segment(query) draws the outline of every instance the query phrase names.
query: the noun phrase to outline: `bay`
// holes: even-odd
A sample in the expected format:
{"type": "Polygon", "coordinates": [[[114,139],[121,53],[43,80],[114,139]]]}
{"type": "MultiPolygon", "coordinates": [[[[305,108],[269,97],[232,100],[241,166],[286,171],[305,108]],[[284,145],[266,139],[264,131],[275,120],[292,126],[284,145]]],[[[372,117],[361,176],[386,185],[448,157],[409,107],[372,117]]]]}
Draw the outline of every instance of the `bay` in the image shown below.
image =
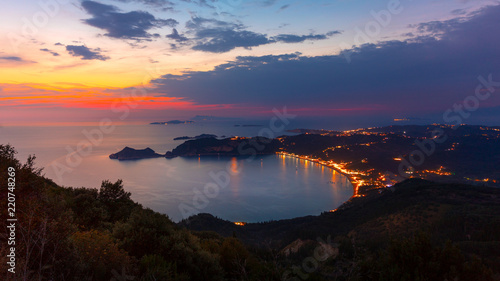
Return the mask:
{"type": "MultiPolygon", "coordinates": [[[[347,178],[331,169],[312,162],[279,155],[258,156],[254,159],[239,157],[180,157],[172,159],[161,158],[132,161],[120,161],[108,159],[109,154],[116,152],[127,146],[139,149],[149,147],[159,153],[164,153],[182,143],[172,139],[181,136],[195,136],[203,133],[230,136],[256,136],[262,127],[235,127],[232,122],[203,122],[202,123],[175,125],[115,125],[112,132],[99,134],[99,125],[49,126],[5,126],[0,129],[0,143],[13,145],[18,152],[18,159],[24,161],[31,153],[37,156],[37,166],[44,167],[44,175],[62,186],[98,188],[103,180],[115,181],[122,178],[126,190],[132,193],[132,199],[154,210],[166,214],[176,222],[194,213],[208,213],[232,221],[256,222],[291,218],[300,216],[313,215],[336,208],[352,196],[353,188],[347,178]],[[86,148],[85,153],[75,152],[79,144],[93,141],[92,145],[86,148]]],[[[286,133],[281,132],[274,137],[286,133]]]]}

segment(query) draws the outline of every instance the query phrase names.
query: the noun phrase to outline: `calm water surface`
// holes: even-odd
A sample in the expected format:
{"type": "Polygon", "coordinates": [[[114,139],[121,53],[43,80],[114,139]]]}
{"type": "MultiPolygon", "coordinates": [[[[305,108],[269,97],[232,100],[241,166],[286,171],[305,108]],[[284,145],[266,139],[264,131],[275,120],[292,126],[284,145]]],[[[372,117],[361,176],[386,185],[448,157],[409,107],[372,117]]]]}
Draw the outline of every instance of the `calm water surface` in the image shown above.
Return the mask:
{"type": "Polygon", "coordinates": [[[167,159],[162,158],[133,161],[118,161],[109,159],[108,155],[116,152],[127,146],[139,149],[149,147],[160,153],[165,153],[183,142],[173,141],[173,137],[198,135],[204,133],[229,136],[256,136],[261,127],[236,127],[223,121],[210,123],[168,126],[152,125],[117,125],[112,132],[104,135],[97,145],[92,145],[88,154],[83,157],[71,152],[75,150],[79,142],[86,140],[84,132],[95,132],[98,126],[82,126],[12,127],[8,126],[0,128],[0,143],[11,143],[18,151],[18,158],[24,161],[30,153],[37,155],[37,165],[44,168],[45,175],[60,185],[78,187],[99,187],[102,180],[108,179],[112,181],[123,179],[126,190],[132,193],[132,198],[147,207],[166,214],[177,222],[191,212],[206,212],[228,220],[253,222],[291,218],[308,215],[318,215],[323,211],[334,209],[351,197],[353,192],[352,187],[347,178],[330,169],[311,162],[278,155],[260,156],[253,159],[229,157],[195,157],[167,159]],[[223,182],[218,183],[211,175],[219,175],[223,182]],[[207,185],[211,185],[208,189],[208,197],[202,195],[207,185]],[[214,184],[218,186],[217,191],[213,189],[214,184]]]}

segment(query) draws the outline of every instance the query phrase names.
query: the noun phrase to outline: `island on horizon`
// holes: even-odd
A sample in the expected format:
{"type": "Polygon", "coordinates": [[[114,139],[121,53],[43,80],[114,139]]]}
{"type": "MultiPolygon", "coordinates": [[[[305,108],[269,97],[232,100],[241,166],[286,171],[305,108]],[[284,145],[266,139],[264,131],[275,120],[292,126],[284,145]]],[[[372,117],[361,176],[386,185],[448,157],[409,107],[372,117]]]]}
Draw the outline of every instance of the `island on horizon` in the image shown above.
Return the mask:
{"type": "Polygon", "coordinates": [[[216,138],[219,136],[212,134],[203,134],[192,137],[187,136],[177,137],[172,140],[191,140],[195,139],[210,138],[216,138]]]}
{"type": "Polygon", "coordinates": [[[195,123],[195,121],[189,120],[183,120],[185,121],[177,120],[169,120],[171,121],[159,122],[153,122],[149,124],[152,125],[171,125],[186,124],[190,124],[195,123]]]}
{"type": "Polygon", "coordinates": [[[128,147],[126,147],[119,152],[109,155],[110,160],[111,159],[124,160],[135,160],[152,158],[165,157],[165,155],[162,155],[155,152],[155,151],[148,147],[144,149],[136,149],[128,147]]]}

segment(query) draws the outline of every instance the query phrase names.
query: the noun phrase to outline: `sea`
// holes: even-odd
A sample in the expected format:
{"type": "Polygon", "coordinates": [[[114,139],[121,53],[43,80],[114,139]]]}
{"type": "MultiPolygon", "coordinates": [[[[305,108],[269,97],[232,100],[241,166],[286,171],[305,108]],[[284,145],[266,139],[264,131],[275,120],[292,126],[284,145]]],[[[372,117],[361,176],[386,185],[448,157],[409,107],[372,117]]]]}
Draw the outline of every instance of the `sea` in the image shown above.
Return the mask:
{"type": "Polygon", "coordinates": [[[176,222],[198,213],[209,213],[220,218],[235,222],[259,222],[314,215],[337,208],[353,195],[353,187],[346,177],[327,167],[311,162],[287,156],[277,155],[234,157],[211,156],[144,159],[129,161],[121,161],[109,159],[110,154],[118,152],[126,146],[138,149],[149,147],[159,153],[165,153],[184,142],[173,138],[184,136],[194,136],[202,134],[214,134],[220,137],[242,136],[251,137],[267,132],[267,136],[292,135],[286,131],[271,131],[265,122],[243,126],[236,121],[202,121],[191,124],[165,125],[151,125],[147,123],[121,124],[78,124],[14,125],[0,127],[0,144],[12,144],[18,152],[17,157],[22,163],[31,155],[36,155],[36,167],[43,167],[43,174],[61,186],[99,188],[103,180],[115,181],[122,179],[126,191],[131,192],[133,200],[152,210],[166,214],[176,222]]]}

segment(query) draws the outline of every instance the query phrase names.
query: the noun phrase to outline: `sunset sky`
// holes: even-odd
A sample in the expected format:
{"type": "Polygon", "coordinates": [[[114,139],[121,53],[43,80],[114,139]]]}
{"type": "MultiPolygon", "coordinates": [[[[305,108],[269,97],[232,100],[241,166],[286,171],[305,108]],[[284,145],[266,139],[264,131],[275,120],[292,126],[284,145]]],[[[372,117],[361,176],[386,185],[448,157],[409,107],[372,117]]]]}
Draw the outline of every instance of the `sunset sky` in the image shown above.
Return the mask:
{"type": "MultiPolygon", "coordinates": [[[[500,4],[496,1],[440,0],[385,0],[381,1],[309,0],[105,0],[87,1],[65,0],[28,0],[9,3],[0,13],[2,20],[0,51],[0,123],[95,121],[105,117],[119,118],[123,121],[158,121],[203,115],[261,117],[269,115],[273,108],[287,107],[290,112],[309,117],[337,117],[370,116],[374,118],[398,118],[412,116],[439,122],[444,112],[475,93],[479,76],[500,82],[500,4]]],[[[469,122],[476,123],[500,124],[500,84],[499,90],[481,103],[469,122]]]]}

